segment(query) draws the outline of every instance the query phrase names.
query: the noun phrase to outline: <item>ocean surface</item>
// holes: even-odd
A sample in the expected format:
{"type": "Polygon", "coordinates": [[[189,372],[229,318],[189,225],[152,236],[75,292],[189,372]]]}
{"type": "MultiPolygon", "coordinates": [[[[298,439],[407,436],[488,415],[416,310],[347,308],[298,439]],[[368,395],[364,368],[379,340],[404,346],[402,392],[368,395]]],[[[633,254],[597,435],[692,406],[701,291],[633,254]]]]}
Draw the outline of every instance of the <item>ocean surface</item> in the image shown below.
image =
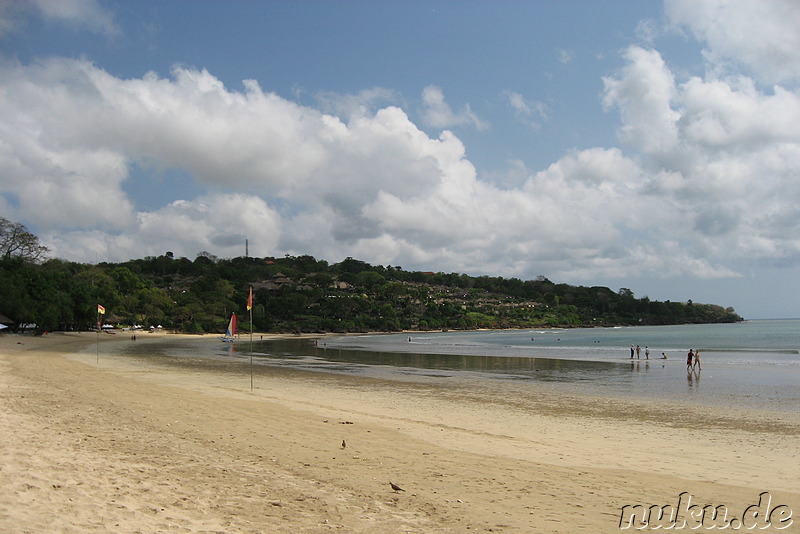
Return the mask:
{"type": "Polygon", "coordinates": [[[234,344],[207,339],[201,347],[172,343],[160,348],[164,355],[240,359],[243,365],[252,358],[254,364],[288,367],[318,372],[351,374],[403,381],[491,380],[513,382],[516,386],[545,388],[567,393],[632,398],[661,399],[800,413],[800,320],[759,320],[730,324],[564,329],[542,329],[499,331],[464,331],[324,337],[317,341],[304,338],[264,341],[256,337],[252,343],[244,332],[234,344]],[[699,351],[702,370],[686,371],[686,354],[690,348],[699,351]],[[629,357],[632,344],[641,346],[641,356],[629,357]],[[650,358],[646,360],[645,347],[649,348],[650,358]]]}

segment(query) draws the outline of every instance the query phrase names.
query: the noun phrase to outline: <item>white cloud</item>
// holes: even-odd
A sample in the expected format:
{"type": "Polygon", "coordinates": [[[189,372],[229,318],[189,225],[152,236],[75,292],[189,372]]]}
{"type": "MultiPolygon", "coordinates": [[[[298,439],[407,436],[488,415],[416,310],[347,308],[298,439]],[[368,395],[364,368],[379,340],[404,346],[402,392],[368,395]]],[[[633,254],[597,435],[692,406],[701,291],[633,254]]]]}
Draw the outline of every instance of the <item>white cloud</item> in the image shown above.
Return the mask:
{"type": "MultiPolygon", "coordinates": [[[[247,191],[275,201],[279,196],[288,220],[302,222],[308,212],[321,211],[329,214],[328,235],[316,234],[317,243],[353,243],[379,235],[375,225],[364,216],[364,210],[383,194],[409,198],[442,189],[448,169],[462,165],[464,146],[446,131],[440,139],[430,139],[399,108],[387,107],[374,114],[356,114],[349,123],[262,91],[255,82],[245,82],[245,92],[231,92],[209,72],[175,68],[172,79],[163,79],[151,73],[140,79],[121,80],[84,61],[55,59],[36,65],[2,64],[3,89],[0,108],[5,118],[0,149],[0,192],[14,197],[20,214],[44,230],[58,228],[78,241],[86,227],[97,225],[109,229],[111,235],[123,233],[146,236],[149,221],[156,217],[161,229],[172,216],[178,225],[187,220],[178,203],[153,213],[136,212],[122,190],[130,162],[146,161],[151,168],[177,168],[187,170],[197,181],[210,187],[247,191]]],[[[183,230],[168,239],[188,243],[185,248],[200,247],[226,250],[223,241],[200,242],[183,230]]],[[[195,216],[186,226],[206,235],[212,227],[194,224],[195,216]]],[[[69,256],[73,257],[85,246],[77,242],[69,256]]],[[[71,250],[66,244],[58,250],[71,250]]]]}
{"type": "Polygon", "coordinates": [[[83,142],[83,123],[89,122],[82,108],[87,93],[58,84],[48,85],[70,73],[57,69],[53,72],[37,68],[25,68],[13,63],[0,64],[0,75],[3,79],[0,95],[0,112],[4,118],[0,125],[0,190],[13,199],[15,216],[34,221],[41,227],[60,226],[86,228],[100,225],[110,228],[124,227],[132,216],[132,206],[120,189],[120,185],[127,177],[126,155],[105,146],[83,142]]]}
{"type": "Polygon", "coordinates": [[[655,41],[656,38],[662,34],[663,30],[659,24],[653,19],[646,19],[639,22],[636,27],[635,33],[638,38],[646,43],[651,44],[655,41]]]}
{"type": "Polygon", "coordinates": [[[673,75],[669,70],[658,52],[654,50],[646,50],[639,47],[630,47],[624,54],[627,63],[619,77],[604,77],[605,92],[604,103],[606,107],[617,106],[620,111],[623,125],[620,134],[622,140],[649,154],[669,155],[674,148],[677,141],[677,122],[680,114],[672,108],[672,102],[675,97],[675,83],[673,75]]]}
{"type": "Polygon", "coordinates": [[[424,116],[423,121],[430,126],[437,128],[450,128],[456,126],[470,125],[479,130],[484,130],[488,128],[488,124],[483,121],[473,112],[467,103],[463,110],[457,113],[452,110],[445,100],[443,92],[439,87],[433,86],[428,86],[423,91],[424,116]]]}
{"type": "Polygon", "coordinates": [[[524,187],[501,190],[479,178],[459,139],[447,130],[437,139],[428,138],[399,107],[386,107],[373,114],[359,113],[346,122],[264,92],[252,81],[243,92],[230,91],[207,71],[176,69],[171,80],[149,74],[141,79],[121,80],[81,60],[53,60],[34,66],[3,64],[3,96],[0,110],[7,119],[0,156],[2,193],[16,197],[20,212],[38,223],[54,253],[77,259],[123,259],[168,251],[190,255],[205,249],[220,256],[240,254],[243,238],[262,245],[264,255],[292,249],[331,258],[352,254],[377,263],[415,263],[432,268],[521,273],[533,262],[544,262],[559,270],[573,264],[572,248],[583,257],[597,257],[616,240],[630,189],[624,184],[638,174],[637,166],[616,150],[587,150],[570,156],[529,179],[524,187]],[[151,212],[137,211],[122,190],[130,162],[144,160],[156,168],[184,168],[202,184],[242,193],[178,201],[151,212]],[[19,185],[32,178],[42,183],[30,189],[19,185]],[[106,229],[102,232],[86,230],[93,225],[106,229]]]}
{"type": "Polygon", "coordinates": [[[547,119],[547,106],[542,102],[529,100],[519,93],[510,91],[506,91],[505,95],[509,105],[514,111],[517,117],[524,122],[533,127],[538,128],[539,125],[536,119],[547,119]]]}
{"type": "Polygon", "coordinates": [[[797,119],[800,115],[800,99],[797,94],[775,86],[773,94],[765,94],[757,90],[751,80],[744,78],[726,81],[707,81],[693,77],[682,86],[682,102],[683,112],[682,127],[689,142],[700,143],[706,148],[741,149],[749,151],[778,143],[796,143],[800,140],[797,119]]]}
{"type": "Polygon", "coordinates": [[[656,51],[633,47],[626,52],[627,64],[616,77],[605,78],[605,105],[620,108],[622,118],[621,139],[639,151],[647,177],[641,186],[642,198],[659,198],[662,210],[670,210],[676,215],[666,228],[652,227],[649,232],[657,241],[677,240],[691,256],[704,258],[705,264],[695,266],[697,276],[726,275],[725,262],[772,261],[778,257],[791,262],[800,262],[800,212],[796,206],[800,200],[800,176],[797,171],[800,154],[800,95],[780,86],[767,93],[758,90],[754,81],[742,76],[725,79],[693,77],[678,83],[656,51]]]}
{"type": "Polygon", "coordinates": [[[797,82],[800,78],[800,6],[796,0],[764,0],[752,1],[730,0],[665,0],[665,12],[673,24],[688,27],[697,39],[706,43],[708,47],[705,53],[712,67],[729,71],[741,65],[766,83],[797,82]]]}
{"type": "Polygon", "coordinates": [[[156,211],[138,213],[134,219],[118,232],[87,230],[64,231],[55,230],[45,233],[42,237],[55,257],[81,258],[85,261],[105,260],[118,261],[160,254],[170,250],[177,256],[193,257],[204,250],[225,257],[243,256],[245,249],[245,239],[249,240],[251,256],[269,255],[279,240],[282,229],[280,216],[260,198],[238,194],[207,195],[191,201],[176,201],[156,211]]]}

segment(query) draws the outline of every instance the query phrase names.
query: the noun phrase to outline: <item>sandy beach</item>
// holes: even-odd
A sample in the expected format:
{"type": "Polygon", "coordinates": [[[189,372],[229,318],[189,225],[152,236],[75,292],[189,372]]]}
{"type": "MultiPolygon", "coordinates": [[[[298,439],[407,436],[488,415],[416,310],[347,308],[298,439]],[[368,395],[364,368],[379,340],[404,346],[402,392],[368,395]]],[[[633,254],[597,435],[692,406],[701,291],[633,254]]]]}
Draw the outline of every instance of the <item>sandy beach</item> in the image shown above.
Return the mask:
{"type": "MultiPolygon", "coordinates": [[[[1,335],[0,344],[0,532],[273,532],[434,533],[457,532],[561,533],[619,532],[622,506],[677,505],[681,493],[700,507],[725,505],[729,518],[742,519],[744,511],[768,491],[770,509],[781,508],[764,531],[800,532],[800,414],[753,412],[561,395],[512,384],[402,382],[270,368],[257,369],[252,392],[248,365],[208,360],[122,357],[114,354],[114,344],[131,343],[127,336],[84,334],[52,334],[40,337],[1,335]],[[390,480],[406,491],[393,491],[390,480]],[[786,509],[796,515],[786,522],[786,509]]],[[[170,334],[142,334],[135,343],[148,344],[170,334]]]]}

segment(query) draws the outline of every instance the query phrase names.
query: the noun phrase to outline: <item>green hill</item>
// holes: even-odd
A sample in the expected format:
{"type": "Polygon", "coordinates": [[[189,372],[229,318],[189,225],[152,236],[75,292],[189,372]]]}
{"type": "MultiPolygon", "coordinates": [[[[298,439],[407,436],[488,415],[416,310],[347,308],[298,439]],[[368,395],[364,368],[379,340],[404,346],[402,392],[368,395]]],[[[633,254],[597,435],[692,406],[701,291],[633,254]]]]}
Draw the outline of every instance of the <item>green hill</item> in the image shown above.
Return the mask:
{"type": "Polygon", "coordinates": [[[0,313],[11,320],[11,329],[18,329],[24,324],[35,324],[38,331],[91,329],[96,322],[98,303],[105,307],[104,322],[121,326],[157,326],[185,332],[223,332],[232,311],[249,323],[246,305],[251,286],[254,292],[253,323],[257,332],[350,332],[455,329],[605,326],[734,322],[743,320],[732,308],[689,302],[651,301],[648,297],[637,298],[625,287],[616,292],[606,287],[586,287],[555,283],[541,276],[534,280],[459,274],[405,271],[400,267],[373,265],[350,258],[334,264],[308,256],[218,259],[204,252],[193,260],[167,254],[120,263],[82,264],[53,259],[38,263],[11,257],[0,258],[0,313]]]}

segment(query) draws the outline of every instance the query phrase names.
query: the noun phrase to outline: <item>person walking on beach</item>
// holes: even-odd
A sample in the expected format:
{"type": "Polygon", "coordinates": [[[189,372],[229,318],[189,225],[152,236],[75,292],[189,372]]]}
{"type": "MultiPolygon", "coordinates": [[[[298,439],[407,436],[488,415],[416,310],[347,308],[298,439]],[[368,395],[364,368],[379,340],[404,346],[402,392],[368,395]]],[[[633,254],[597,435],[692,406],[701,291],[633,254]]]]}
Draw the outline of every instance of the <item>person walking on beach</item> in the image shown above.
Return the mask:
{"type": "Polygon", "coordinates": [[[699,350],[694,352],[694,359],[693,368],[697,366],[698,370],[702,370],[700,366],[699,350]]]}
{"type": "Polygon", "coordinates": [[[645,350],[646,359],[649,359],[649,356],[650,352],[648,346],[647,347],[646,345],[645,350]]]}
{"type": "Polygon", "coordinates": [[[630,350],[630,358],[633,359],[635,350],[633,345],[631,345],[630,350]]]}
{"type": "Polygon", "coordinates": [[[694,354],[692,349],[690,349],[687,355],[687,371],[691,371],[692,370],[694,354]]]}
{"type": "Polygon", "coordinates": [[[637,359],[641,359],[640,358],[641,349],[639,345],[636,345],[636,355],[637,359]]]}

